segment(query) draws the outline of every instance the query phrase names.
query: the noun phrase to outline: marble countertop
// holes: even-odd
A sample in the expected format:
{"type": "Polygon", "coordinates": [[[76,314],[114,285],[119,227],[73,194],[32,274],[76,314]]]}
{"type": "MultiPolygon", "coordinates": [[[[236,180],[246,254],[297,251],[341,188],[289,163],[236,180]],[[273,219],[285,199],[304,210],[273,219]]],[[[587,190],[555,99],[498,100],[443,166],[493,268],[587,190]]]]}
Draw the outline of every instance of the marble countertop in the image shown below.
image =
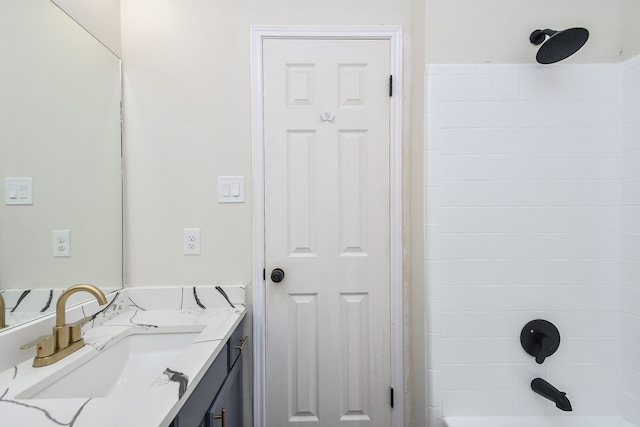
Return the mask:
{"type": "Polygon", "coordinates": [[[147,310],[128,310],[105,322],[101,326],[87,330],[84,334],[86,346],[48,367],[33,368],[31,359],[0,373],[0,419],[11,420],[18,425],[40,426],[109,427],[116,425],[143,427],[168,426],[214,360],[222,350],[230,335],[246,314],[245,307],[236,308],[147,310]],[[141,392],[125,397],[56,399],[19,399],[20,395],[37,383],[52,375],[63,372],[82,359],[105,350],[119,337],[137,333],[171,333],[200,330],[199,334],[167,367],[174,375],[159,372],[156,380],[141,392]],[[186,383],[186,389],[180,390],[180,383],[186,383]]]}

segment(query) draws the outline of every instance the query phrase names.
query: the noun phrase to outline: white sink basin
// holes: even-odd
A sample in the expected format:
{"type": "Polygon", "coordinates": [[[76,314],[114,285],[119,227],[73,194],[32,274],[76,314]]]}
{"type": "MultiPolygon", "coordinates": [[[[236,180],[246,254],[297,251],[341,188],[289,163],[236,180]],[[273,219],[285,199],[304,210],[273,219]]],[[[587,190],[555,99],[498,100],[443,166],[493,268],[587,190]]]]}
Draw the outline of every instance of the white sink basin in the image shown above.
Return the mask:
{"type": "Polygon", "coordinates": [[[174,333],[138,333],[125,336],[114,344],[98,353],[81,358],[67,368],[55,373],[16,396],[21,399],[57,399],[80,398],[123,397],[135,395],[151,385],[166,369],[171,367],[171,361],[179,355],[198,335],[199,331],[174,333]]]}

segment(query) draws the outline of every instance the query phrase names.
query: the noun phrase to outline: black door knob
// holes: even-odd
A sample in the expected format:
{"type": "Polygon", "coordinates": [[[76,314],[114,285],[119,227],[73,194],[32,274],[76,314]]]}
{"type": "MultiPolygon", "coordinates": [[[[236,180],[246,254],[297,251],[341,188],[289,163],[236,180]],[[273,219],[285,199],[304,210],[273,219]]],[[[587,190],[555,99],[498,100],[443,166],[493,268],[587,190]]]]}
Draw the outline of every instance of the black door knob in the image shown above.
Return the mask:
{"type": "Polygon", "coordinates": [[[284,279],[285,275],[284,271],[280,268],[275,268],[271,273],[271,280],[276,283],[280,282],[284,279]]]}

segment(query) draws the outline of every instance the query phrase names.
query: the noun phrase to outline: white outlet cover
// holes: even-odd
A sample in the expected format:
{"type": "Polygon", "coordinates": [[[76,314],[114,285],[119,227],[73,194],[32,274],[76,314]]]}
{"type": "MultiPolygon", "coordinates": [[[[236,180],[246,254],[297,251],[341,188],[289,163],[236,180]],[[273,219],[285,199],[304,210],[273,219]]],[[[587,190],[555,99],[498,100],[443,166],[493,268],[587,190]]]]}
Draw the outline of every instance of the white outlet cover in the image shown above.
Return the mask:
{"type": "Polygon", "coordinates": [[[70,230],[52,230],[52,247],[53,257],[71,257],[71,251],[70,230]]]}
{"type": "Polygon", "coordinates": [[[183,255],[200,255],[200,228],[185,228],[183,231],[183,255]]]}

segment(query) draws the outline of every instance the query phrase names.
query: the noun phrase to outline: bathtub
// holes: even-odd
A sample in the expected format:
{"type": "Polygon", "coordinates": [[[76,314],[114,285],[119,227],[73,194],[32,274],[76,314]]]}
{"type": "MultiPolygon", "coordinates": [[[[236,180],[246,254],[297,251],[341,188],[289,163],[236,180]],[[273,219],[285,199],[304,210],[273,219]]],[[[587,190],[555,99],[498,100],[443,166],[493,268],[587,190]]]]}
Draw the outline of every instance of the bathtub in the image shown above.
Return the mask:
{"type": "Polygon", "coordinates": [[[444,422],[446,427],[636,427],[621,417],[615,416],[527,416],[517,417],[499,416],[495,417],[487,416],[480,416],[476,417],[445,417],[444,422]]]}

